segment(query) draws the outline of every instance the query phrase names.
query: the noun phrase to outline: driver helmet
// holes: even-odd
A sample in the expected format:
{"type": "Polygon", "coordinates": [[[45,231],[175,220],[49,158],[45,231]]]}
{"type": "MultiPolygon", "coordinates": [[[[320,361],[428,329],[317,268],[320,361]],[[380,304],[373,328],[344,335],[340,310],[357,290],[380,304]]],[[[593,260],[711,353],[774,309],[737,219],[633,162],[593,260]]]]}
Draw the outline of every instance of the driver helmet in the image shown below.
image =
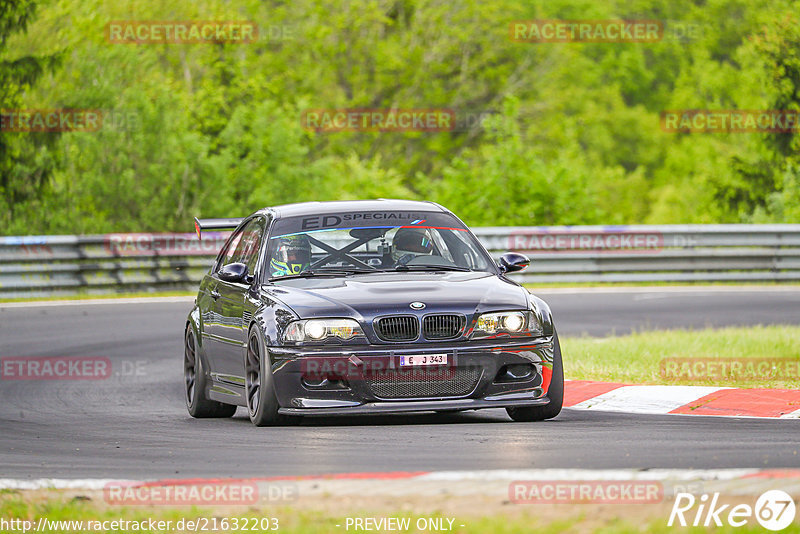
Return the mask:
{"type": "Polygon", "coordinates": [[[294,236],[286,236],[278,238],[270,262],[270,268],[271,276],[283,276],[291,274],[297,274],[308,268],[311,262],[311,245],[306,235],[296,235],[294,236]]]}
{"type": "Polygon", "coordinates": [[[410,254],[413,256],[430,255],[433,250],[432,240],[427,230],[420,228],[406,228],[404,227],[397,230],[393,238],[393,246],[392,257],[395,262],[410,254]]]}

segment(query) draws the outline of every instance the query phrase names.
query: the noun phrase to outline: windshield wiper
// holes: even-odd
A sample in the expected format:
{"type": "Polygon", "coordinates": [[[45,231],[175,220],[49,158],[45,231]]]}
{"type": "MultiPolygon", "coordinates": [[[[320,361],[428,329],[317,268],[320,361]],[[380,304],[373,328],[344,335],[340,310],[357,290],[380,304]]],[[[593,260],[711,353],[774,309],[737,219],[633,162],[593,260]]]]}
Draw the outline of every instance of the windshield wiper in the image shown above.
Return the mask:
{"type": "Polygon", "coordinates": [[[311,270],[306,270],[299,273],[280,276],[274,276],[268,279],[270,282],[290,279],[307,278],[318,276],[345,276],[353,274],[388,273],[389,272],[407,272],[411,271],[422,272],[450,271],[461,272],[472,272],[472,269],[456,266],[434,265],[401,265],[392,269],[365,269],[356,267],[350,268],[322,268],[311,270]]]}
{"type": "Polygon", "coordinates": [[[329,271],[325,272],[318,270],[306,270],[299,273],[286,275],[274,276],[270,277],[269,280],[270,282],[290,279],[307,278],[317,276],[319,275],[330,276],[342,273],[333,272],[329,271]]]}
{"type": "Polygon", "coordinates": [[[427,265],[422,264],[418,265],[401,265],[389,271],[447,271],[468,272],[473,271],[469,268],[452,265],[454,266],[436,265],[427,265]]]}
{"type": "Polygon", "coordinates": [[[328,268],[318,269],[313,272],[321,273],[329,273],[331,272],[339,274],[352,274],[373,273],[379,271],[376,269],[367,269],[356,267],[351,268],[328,268]]]}
{"type": "Polygon", "coordinates": [[[326,269],[322,269],[306,270],[299,273],[280,276],[274,276],[269,278],[270,282],[282,280],[302,278],[307,278],[317,276],[339,276],[352,274],[371,273],[378,272],[377,270],[359,269],[361,268],[343,269],[339,268],[333,269],[326,269]]]}

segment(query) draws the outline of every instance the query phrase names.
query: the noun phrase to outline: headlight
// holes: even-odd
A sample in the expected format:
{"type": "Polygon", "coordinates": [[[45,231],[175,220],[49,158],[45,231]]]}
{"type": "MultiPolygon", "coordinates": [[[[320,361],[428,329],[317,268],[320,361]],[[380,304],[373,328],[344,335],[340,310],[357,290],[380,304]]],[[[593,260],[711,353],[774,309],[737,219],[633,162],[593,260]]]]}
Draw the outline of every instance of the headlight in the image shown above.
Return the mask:
{"type": "Polygon", "coordinates": [[[511,311],[505,312],[484,313],[480,315],[477,320],[472,334],[472,338],[477,338],[492,337],[500,335],[527,337],[541,335],[541,329],[535,316],[531,311],[511,311]]]}
{"type": "Polygon", "coordinates": [[[342,340],[348,340],[358,336],[365,336],[358,322],[352,319],[311,319],[305,320],[295,321],[289,324],[284,335],[284,340],[293,342],[312,341],[321,341],[330,338],[338,338],[342,340]]]}

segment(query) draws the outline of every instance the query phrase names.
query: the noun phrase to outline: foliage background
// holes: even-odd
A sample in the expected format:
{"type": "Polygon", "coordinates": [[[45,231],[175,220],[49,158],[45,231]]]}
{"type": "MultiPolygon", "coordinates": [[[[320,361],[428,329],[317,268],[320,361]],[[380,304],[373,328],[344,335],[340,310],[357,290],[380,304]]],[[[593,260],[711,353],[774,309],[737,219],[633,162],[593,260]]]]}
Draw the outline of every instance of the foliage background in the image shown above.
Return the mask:
{"type": "Polygon", "coordinates": [[[445,1],[441,0],[229,0],[191,1],[0,0],[0,109],[95,108],[114,111],[125,118],[98,131],[49,134],[0,132],[0,234],[89,233],[119,231],[190,231],[192,216],[241,216],[263,206],[295,201],[384,197],[431,199],[445,204],[472,225],[781,222],[800,222],[800,138],[795,134],[677,134],[661,131],[658,113],[668,109],[800,109],[800,3],[783,0],[546,0],[445,1]],[[307,108],[401,107],[406,108],[448,107],[463,113],[492,115],[479,126],[448,133],[315,133],[302,129],[300,115],[307,108]],[[659,19],[670,28],[692,28],[690,37],[670,35],[659,43],[537,44],[510,41],[510,21],[544,19],[659,19]],[[262,28],[262,39],[253,44],[111,44],[105,39],[106,24],[113,20],[251,20],[262,28]]]}

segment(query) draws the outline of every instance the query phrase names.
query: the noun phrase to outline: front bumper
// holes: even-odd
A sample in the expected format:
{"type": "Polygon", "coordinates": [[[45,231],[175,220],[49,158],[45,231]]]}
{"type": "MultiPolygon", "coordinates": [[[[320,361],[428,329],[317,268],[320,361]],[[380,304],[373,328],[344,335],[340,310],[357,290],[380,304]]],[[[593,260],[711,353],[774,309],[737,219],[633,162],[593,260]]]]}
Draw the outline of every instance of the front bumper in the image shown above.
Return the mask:
{"type": "Polygon", "coordinates": [[[273,347],[269,349],[275,388],[280,408],[279,413],[289,415],[358,415],[434,411],[453,411],[495,408],[540,406],[549,403],[547,393],[552,375],[553,357],[552,336],[527,340],[494,340],[478,342],[377,345],[338,347],[273,347]],[[428,367],[400,367],[401,356],[447,354],[448,365],[428,367]]]}

